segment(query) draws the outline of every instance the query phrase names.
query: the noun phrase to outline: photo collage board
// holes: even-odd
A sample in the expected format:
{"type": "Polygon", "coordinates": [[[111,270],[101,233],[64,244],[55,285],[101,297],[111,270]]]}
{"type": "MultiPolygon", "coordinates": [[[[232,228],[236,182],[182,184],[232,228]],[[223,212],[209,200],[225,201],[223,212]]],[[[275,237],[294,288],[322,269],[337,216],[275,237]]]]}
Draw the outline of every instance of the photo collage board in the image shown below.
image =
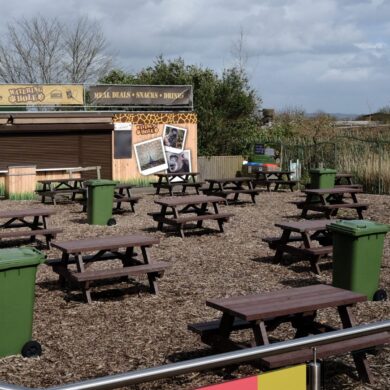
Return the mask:
{"type": "Polygon", "coordinates": [[[134,144],[134,149],[139,171],[142,175],[149,175],[164,171],[168,173],[182,173],[191,172],[191,153],[190,149],[186,149],[186,142],[188,129],[174,125],[169,124],[165,124],[163,130],[162,136],[154,138],[134,144]]]}

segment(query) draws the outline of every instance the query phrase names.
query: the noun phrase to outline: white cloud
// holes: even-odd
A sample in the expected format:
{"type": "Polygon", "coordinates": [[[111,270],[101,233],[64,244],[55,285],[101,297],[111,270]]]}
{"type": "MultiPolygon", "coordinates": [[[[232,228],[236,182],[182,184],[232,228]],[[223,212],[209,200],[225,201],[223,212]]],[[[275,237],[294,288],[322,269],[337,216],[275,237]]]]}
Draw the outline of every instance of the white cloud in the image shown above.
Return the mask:
{"type": "Polygon", "coordinates": [[[209,66],[219,71],[233,63],[231,51],[234,42],[238,40],[241,28],[244,32],[244,50],[248,57],[248,68],[253,86],[258,89],[266,105],[284,106],[292,101],[310,111],[319,109],[332,110],[336,105],[340,111],[358,112],[366,110],[365,102],[360,104],[356,91],[363,90],[369,93],[375,86],[376,90],[377,107],[389,100],[387,89],[390,79],[388,75],[390,56],[388,44],[390,36],[390,0],[263,0],[143,0],[70,0],[63,2],[48,0],[16,0],[12,2],[4,2],[0,16],[0,34],[6,30],[6,24],[22,16],[29,17],[39,13],[44,16],[61,18],[70,22],[80,15],[87,15],[101,24],[109,44],[109,51],[115,54],[118,65],[128,70],[137,71],[142,67],[151,65],[155,57],[161,53],[170,58],[181,56],[186,62],[209,66]]]}

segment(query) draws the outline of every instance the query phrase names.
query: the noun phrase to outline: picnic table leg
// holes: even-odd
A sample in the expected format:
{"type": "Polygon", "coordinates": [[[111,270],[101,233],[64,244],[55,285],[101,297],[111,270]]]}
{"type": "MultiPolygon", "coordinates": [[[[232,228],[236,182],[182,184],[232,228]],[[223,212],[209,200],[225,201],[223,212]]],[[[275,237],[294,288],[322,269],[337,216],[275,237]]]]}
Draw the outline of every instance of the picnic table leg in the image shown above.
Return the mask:
{"type": "MultiPolygon", "coordinates": [[[[180,234],[181,238],[184,238],[184,223],[178,223],[177,226],[177,230],[180,234]]],[[[179,214],[176,208],[177,207],[172,207],[173,213],[173,215],[175,219],[179,218],[179,214]]]]}
{"type": "Polygon", "coordinates": [[[312,325],[314,320],[316,316],[316,311],[311,311],[313,312],[307,312],[297,316],[291,321],[292,326],[296,329],[296,332],[294,338],[297,339],[295,338],[305,337],[311,334],[312,325]]]}
{"type": "Polygon", "coordinates": [[[254,343],[256,346],[265,345],[269,344],[269,341],[264,321],[257,321],[252,324],[252,328],[254,335],[254,343]]]}
{"type": "MultiPolygon", "coordinates": [[[[85,282],[81,282],[80,285],[83,295],[85,299],[88,304],[92,303],[90,288],[90,283],[91,282],[87,281],[85,282]]],[[[75,256],[76,258],[76,264],[78,272],[84,272],[85,270],[83,259],[81,254],[80,253],[75,256]]]]}
{"type": "MultiPolygon", "coordinates": [[[[353,352],[352,356],[354,360],[356,368],[358,372],[360,379],[371,384],[374,383],[373,377],[366,356],[365,352],[353,352]]],[[[357,325],[356,321],[352,312],[352,306],[339,306],[338,309],[342,324],[344,328],[349,328],[357,325]]]]}
{"type": "Polygon", "coordinates": [[[284,251],[284,247],[288,242],[291,234],[291,230],[285,229],[282,234],[281,238],[277,247],[276,250],[274,257],[274,263],[280,262],[282,259],[284,251]]]}
{"type": "MultiPolygon", "coordinates": [[[[160,216],[163,218],[165,218],[167,209],[167,206],[166,205],[162,205],[161,212],[160,211],[160,216]]],[[[158,220],[158,224],[157,229],[161,231],[163,228],[163,222],[161,219],[159,222],[158,220]]]]}

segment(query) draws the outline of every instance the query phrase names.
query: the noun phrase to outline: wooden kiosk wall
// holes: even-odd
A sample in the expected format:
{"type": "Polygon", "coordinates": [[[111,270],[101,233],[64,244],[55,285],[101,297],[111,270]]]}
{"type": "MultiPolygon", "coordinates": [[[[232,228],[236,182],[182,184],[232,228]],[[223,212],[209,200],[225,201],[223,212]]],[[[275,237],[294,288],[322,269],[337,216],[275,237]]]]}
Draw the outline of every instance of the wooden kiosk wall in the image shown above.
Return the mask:
{"type": "Polygon", "coordinates": [[[198,167],[197,154],[197,118],[194,112],[136,112],[132,113],[117,113],[113,114],[113,123],[130,123],[132,135],[132,153],[131,158],[125,159],[114,159],[114,137],[112,137],[113,143],[113,164],[112,171],[114,180],[127,181],[140,179],[149,180],[153,180],[153,175],[146,176],[141,174],[138,167],[135,152],[134,145],[152,139],[163,136],[164,126],[171,125],[176,127],[183,128],[187,130],[184,150],[190,150],[191,158],[191,170],[196,172],[198,167]]]}

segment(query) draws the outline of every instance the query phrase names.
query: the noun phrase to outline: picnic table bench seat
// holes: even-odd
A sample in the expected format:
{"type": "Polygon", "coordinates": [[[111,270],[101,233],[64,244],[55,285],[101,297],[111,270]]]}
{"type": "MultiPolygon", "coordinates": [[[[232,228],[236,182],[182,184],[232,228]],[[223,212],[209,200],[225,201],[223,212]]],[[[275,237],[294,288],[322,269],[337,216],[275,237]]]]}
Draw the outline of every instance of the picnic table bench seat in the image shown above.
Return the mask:
{"type": "Polygon", "coordinates": [[[211,195],[218,196],[222,197],[226,199],[229,195],[234,194],[234,198],[235,202],[238,198],[238,194],[246,194],[250,195],[253,203],[256,203],[255,196],[259,195],[259,191],[254,189],[235,189],[229,188],[225,189],[225,188],[222,190],[214,190],[210,191],[209,189],[203,189],[202,192],[207,195],[211,195]]]}
{"type": "Polygon", "coordinates": [[[264,185],[267,187],[267,191],[271,191],[271,185],[274,184],[275,186],[274,190],[277,191],[281,185],[284,185],[289,186],[290,189],[293,193],[295,187],[299,181],[297,180],[292,180],[272,179],[254,179],[253,184],[254,182],[254,186],[260,185],[264,185]]]}
{"type": "Polygon", "coordinates": [[[32,240],[34,240],[36,236],[44,236],[46,240],[47,247],[50,248],[50,243],[51,239],[54,239],[58,236],[56,235],[60,233],[64,230],[61,228],[48,228],[44,229],[28,230],[18,231],[4,232],[0,232],[0,240],[5,238],[9,238],[11,239],[13,238],[28,237],[32,240]]]}
{"type": "Polygon", "coordinates": [[[36,192],[40,197],[41,195],[41,202],[45,204],[45,197],[50,198],[52,203],[56,206],[56,197],[59,196],[68,195],[72,195],[72,200],[74,200],[76,195],[80,194],[84,196],[79,200],[84,200],[86,195],[86,190],[82,188],[74,189],[69,189],[71,188],[67,189],[45,190],[36,190],[36,192]]]}
{"type": "Polygon", "coordinates": [[[121,268],[119,269],[92,270],[88,270],[81,272],[71,272],[71,278],[78,282],[83,282],[101,280],[105,280],[110,278],[114,278],[126,276],[133,276],[143,274],[147,274],[148,276],[162,277],[166,268],[170,265],[165,262],[153,262],[155,263],[144,264],[121,268]]]}
{"type": "Polygon", "coordinates": [[[355,209],[360,219],[363,219],[362,211],[367,210],[369,206],[367,203],[331,203],[326,205],[320,204],[314,204],[304,206],[308,210],[324,212],[326,218],[330,219],[330,217],[336,215],[339,209],[347,208],[348,209],[355,209]]]}
{"type": "MultiPolygon", "coordinates": [[[[351,352],[356,353],[363,354],[371,352],[367,350],[382,346],[390,342],[390,337],[389,332],[381,332],[369,335],[357,336],[352,339],[333,342],[329,342],[316,346],[317,358],[323,359],[332,356],[346,354],[351,352]]],[[[300,350],[283,353],[272,356],[261,358],[262,364],[267,368],[272,369],[291,365],[304,363],[313,360],[313,352],[312,348],[306,348],[300,350]]],[[[367,381],[368,378],[363,378],[367,381]]]]}
{"type": "Polygon", "coordinates": [[[113,202],[117,204],[116,205],[115,210],[121,210],[122,203],[129,203],[130,207],[132,212],[135,212],[134,205],[138,203],[141,198],[142,197],[136,197],[130,196],[132,197],[124,196],[122,197],[114,197],[113,202]]]}

